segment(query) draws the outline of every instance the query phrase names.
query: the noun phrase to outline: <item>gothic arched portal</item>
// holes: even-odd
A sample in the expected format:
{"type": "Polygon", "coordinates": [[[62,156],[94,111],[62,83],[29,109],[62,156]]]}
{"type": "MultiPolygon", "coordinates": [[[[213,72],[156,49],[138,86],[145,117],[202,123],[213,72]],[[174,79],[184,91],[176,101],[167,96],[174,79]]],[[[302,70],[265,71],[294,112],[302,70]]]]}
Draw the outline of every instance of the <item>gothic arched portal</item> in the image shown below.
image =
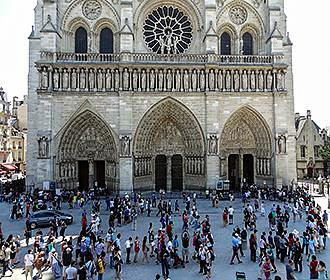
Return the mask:
{"type": "Polygon", "coordinates": [[[244,106],[232,114],[225,124],[224,128],[221,135],[220,144],[220,153],[222,161],[221,166],[221,174],[226,176],[226,177],[231,183],[231,187],[233,191],[237,191],[241,190],[242,183],[251,184],[256,182],[256,180],[263,181],[272,176],[272,137],[271,131],[268,125],[261,115],[253,109],[247,106],[244,106]]]}
{"type": "Polygon", "coordinates": [[[205,142],[202,130],[196,118],[191,111],[179,102],[171,98],[168,98],[154,105],[143,117],[138,126],[136,131],[133,145],[134,167],[134,190],[157,190],[165,188],[168,191],[181,191],[185,189],[203,188],[205,184],[205,142]]]}
{"type": "Polygon", "coordinates": [[[105,188],[111,191],[116,191],[118,187],[117,165],[118,161],[117,147],[116,142],[110,127],[96,114],[91,111],[87,110],[77,116],[66,126],[62,135],[58,146],[57,165],[57,182],[61,185],[63,189],[77,189],[84,190],[92,188],[105,188]]]}

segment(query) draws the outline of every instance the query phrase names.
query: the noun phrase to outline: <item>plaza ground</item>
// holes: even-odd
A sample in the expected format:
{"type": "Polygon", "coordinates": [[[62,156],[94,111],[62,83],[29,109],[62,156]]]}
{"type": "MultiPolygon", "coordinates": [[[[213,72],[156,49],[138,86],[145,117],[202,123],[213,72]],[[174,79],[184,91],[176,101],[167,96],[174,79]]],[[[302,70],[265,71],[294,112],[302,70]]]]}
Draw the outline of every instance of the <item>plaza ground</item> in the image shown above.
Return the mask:
{"type": "MultiPolygon", "coordinates": [[[[257,280],[259,268],[257,264],[250,261],[249,253],[249,249],[245,251],[245,257],[241,258],[243,262],[242,264],[229,265],[232,253],[231,244],[231,234],[234,226],[238,225],[242,227],[242,212],[243,212],[241,200],[238,199],[232,203],[235,210],[234,221],[234,225],[223,228],[222,217],[222,212],[224,207],[229,207],[230,201],[223,201],[218,209],[212,207],[210,201],[204,200],[198,200],[197,204],[200,215],[204,217],[207,213],[210,217],[211,225],[211,229],[215,239],[215,249],[216,257],[212,272],[212,279],[221,280],[232,280],[236,279],[236,271],[240,271],[245,272],[248,280],[257,280]]],[[[142,256],[141,256],[138,264],[123,265],[123,270],[122,279],[127,280],[131,279],[138,280],[153,280],[157,273],[161,274],[161,266],[155,264],[155,259],[150,259],[148,264],[141,264],[142,256]]],[[[131,225],[124,226],[116,229],[122,234],[121,242],[124,261],[126,256],[124,248],[124,243],[129,236],[139,236],[140,241],[147,234],[149,222],[153,223],[156,231],[159,226],[159,217],[155,217],[156,209],[153,208],[152,217],[138,217],[137,231],[132,231],[131,225]]],[[[23,238],[24,226],[24,221],[13,221],[9,220],[9,214],[11,205],[6,203],[0,203],[0,219],[2,223],[5,236],[11,233],[18,234],[23,238]]],[[[171,280],[191,279],[189,280],[205,279],[205,276],[201,276],[198,272],[200,267],[192,259],[185,269],[179,268],[170,270],[171,280]]],[[[74,223],[67,228],[66,235],[79,235],[81,227],[80,222],[81,210],[77,209],[69,210],[66,202],[63,207],[62,211],[69,212],[74,215],[74,223]]],[[[257,226],[258,232],[258,238],[263,231],[269,232],[267,217],[262,217],[258,214],[257,226]]],[[[23,257],[26,251],[25,247],[20,254],[20,260],[21,262],[15,270],[13,276],[9,279],[25,279],[24,275],[21,274],[22,270],[23,257]]],[[[296,228],[301,234],[306,225],[304,216],[304,220],[294,223],[290,220],[288,232],[292,232],[296,228]]],[[[106,233],[108,226],[108,216],[105,210],[105,203],[102,203],[101,215],[102,223],[101,229],[106,233]]],[[[306,259],[304,257],[303,269],[303,273],[297,273],[298,280],[302,280],[309,279],[309,274],[306,259]]],[[[182,226],[181,217],[174,217],[174,233],[181,237],[181,228],[182,226]]],[[[330,266],[330,254],[327,248],[322,254],[316,256],[330,266]]],[[[285,279],[285,265],[277,261],[278,275],[285,279]]],[[[113,279],[115,272],[107,267],[104,277],[104,280],[113,279]]],[[[327,207],[327,198],[316,198],[316,201],[323,207],[327,207]]],[[[274,202],[269,201],[264,201],[267,213],[274,202]]],[[[44,274],[43,280],[51,280],[52,278],[50,271],[44,274]]],[[[48,233],[48,228],[43,229],[44,234],[48,233]]],[[[182,210],[182,201],[179,202],[182,210]]],[[[192,230],[189,231],[192,239],[192,230]]],[[[88,210],[92,206],[89,203],[88,210]]],[[[193,251],[191,246],[190,251],[193,251]]]]}

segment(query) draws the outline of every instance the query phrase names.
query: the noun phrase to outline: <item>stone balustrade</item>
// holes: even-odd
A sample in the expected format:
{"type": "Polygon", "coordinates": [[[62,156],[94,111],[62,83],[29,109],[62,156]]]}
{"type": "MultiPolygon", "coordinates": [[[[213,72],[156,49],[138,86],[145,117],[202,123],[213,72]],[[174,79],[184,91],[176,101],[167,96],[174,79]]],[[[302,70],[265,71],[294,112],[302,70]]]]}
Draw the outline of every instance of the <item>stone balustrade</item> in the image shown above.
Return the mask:
{"type": "Polygon", "coordinates": [[[236,65],[259,65],[284,64],[284,57],[281,55],[253,55],[249,56],[241,55],[226,55],[206,54],[208,55],[200,54],[166,54],[138,53],[128,54],[130,53],[112,54],[88,53],[80,53],[82,54],[75,53],[53,52],[41,52],[40,57],[40,62],[66,63],[71,62],[79,62],[108,63],[128,63],[132,62],[137,63],[154,63],[158,62],[177,63],[211,64],[236,65]]]}
{"type": "MultiPolygon", "coordinates": [[[[37,65],[39,73],[39,91],[71,92],[110,92],[123,91],[146,92],[203,92],[207,91],[222,92],[286,92],[286,77],[287,67],[283,65],[275,67],[270,65],[268,66],[233,66],[211,65],[207,67],[195,65],[171,66],[164,64],[157,64],[143,65],[137,64],[135,68],[129,67],[124,64],[104,64],[100,65],[88,64],[39,63],[37,65]]],[[[119,57],[110,56],[104,59],[116,59],[119,57]]],[[[136,59],[143,59],[143,56],[136,59]]]]}

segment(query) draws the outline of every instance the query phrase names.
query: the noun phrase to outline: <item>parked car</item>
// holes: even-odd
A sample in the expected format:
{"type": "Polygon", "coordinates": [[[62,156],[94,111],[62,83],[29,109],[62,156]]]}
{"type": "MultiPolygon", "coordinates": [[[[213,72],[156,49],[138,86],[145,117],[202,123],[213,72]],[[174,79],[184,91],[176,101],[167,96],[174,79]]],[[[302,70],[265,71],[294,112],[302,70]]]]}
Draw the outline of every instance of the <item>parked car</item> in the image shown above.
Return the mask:
{"type": "Polygon", "coordinates": [[[63,221],[68,225],[73,223],[73,217],[71,214],[67,214],[59,211],[53,210],[42,210],[32,214],[30,218],[31,228],[34,229],[41,227],[46,227],[50,226],[52,221],[54,221],[56,216],[58,222],[63,221]]]}

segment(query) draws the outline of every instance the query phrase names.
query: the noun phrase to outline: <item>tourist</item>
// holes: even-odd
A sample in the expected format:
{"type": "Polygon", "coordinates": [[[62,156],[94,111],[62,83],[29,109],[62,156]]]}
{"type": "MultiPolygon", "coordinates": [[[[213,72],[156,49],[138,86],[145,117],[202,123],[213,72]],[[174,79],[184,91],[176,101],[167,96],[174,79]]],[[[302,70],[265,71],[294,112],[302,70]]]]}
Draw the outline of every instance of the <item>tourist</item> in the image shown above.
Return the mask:
{"type": "Polygon", "coordinates": [[[318,269],[319,264],[318,263],[317,259],[315,255],[312,255],[312,259],[310,263],[308,264],[310,271],[310,279],[318,279],[319,274],[318,269]]]}
{"type": "Polygon", "coordinates": [[[148,260],[148,256],[149,248],[147,244],[147,236],[144,236],[142,244],[142,251],[143,255],[142,262],[146,261],[144,262],[148,263],[149,262],[148,260]]]}
{"type": "Polygon", "coordinates": [[[268,258],[266,258],[266,260],[264,264],[263,263],[263,267],[264,275],[266,280],[269,280],[271,276],[271,266],[270,259],[268,258]]]}
{"type": "Polygon", "coordinates": [[[75,262],[73,260],[68,267],[66,269],[64,273],[64,279],[67,280],[77,280],[77,270],[74,266],[75,262]]]}
{"type": "Polygon", "coordinates": [[[233,205],[231,205],[228,210],[229,220],[229,225],[232,225],[233,224],[234,212],[234,208],[231,206],[233,205]]]}
{"type": "Polygon", "coordinates": [[[297,278],[294,273],[293,266],[293,261],[291,260],[289,260],[288,264],[286,266],[286,276],[287,280],[297,280],[297,278]]]}
{"type": "Polygon", "coordinates": [[[253,234],[251,234],[250,237],[249,241],[250,253],[250,258],[252,262],[256,262],[256,256],[257,248],[257,244],[253,234]]]}
{"type": "Polygon", "coordinates": [[[103,278],[103,277],[105,270],[105,266],[104,257],[105,256],[101,255],[97,258],[96,271],[97,269],[97,280],[102,280],[103,278]]]}
{"type": "Polygon", "coordinates": [[[126,251],[126,264],[130,264],[131,263],[130,259],[131,249],[133,245],[132,238],[133,237],[129,237],[126,241],[125,243],[126,251]]]}
{"type": "Polygon", "coordinates": [[[326,266],[324,262],[322,261],[320,261],[319,264],[319,270],[318,268],[319,275],[319,279],[328,279],[328,274],[326,266]]]}
{"type": "Polygon", "coordinates": [[[238,235],[237,233],[233,233],[232,236],[232,250],[233,252],[232,257],[230,263],[232,265],[234,264],[234,260],[236,257],[239,264],[242,263],[242,262],[239,257],[238,255],[239,247],[239,242],[238,235]]]}
{"type": "Polygon", "coordinates": [[[37,274],[38,278],[41,278],[42,280],[43,274],[44,260],[45,262],[44,255],[45,255],[43,251],[41,251],[37,253],[36,256],[34,264],[36,269],[37,269],[37,274]]]}
{"type": "Polygon", "coordinates": [[[32,280],[33,278],[33,273],[34,257],[31,249],[28,249],[28,251],[26,255],[24,257],[24,266],[25,276],[26,280],[28,279],[28,277],[29,273],[32,280]]]}
{"type": "Polygon", "coordinates": [[[140,250],[140,243],[137,235],[134,242],[134,261],[132,262],[137,263],[138,259],[138,255],[140,250]]]}

